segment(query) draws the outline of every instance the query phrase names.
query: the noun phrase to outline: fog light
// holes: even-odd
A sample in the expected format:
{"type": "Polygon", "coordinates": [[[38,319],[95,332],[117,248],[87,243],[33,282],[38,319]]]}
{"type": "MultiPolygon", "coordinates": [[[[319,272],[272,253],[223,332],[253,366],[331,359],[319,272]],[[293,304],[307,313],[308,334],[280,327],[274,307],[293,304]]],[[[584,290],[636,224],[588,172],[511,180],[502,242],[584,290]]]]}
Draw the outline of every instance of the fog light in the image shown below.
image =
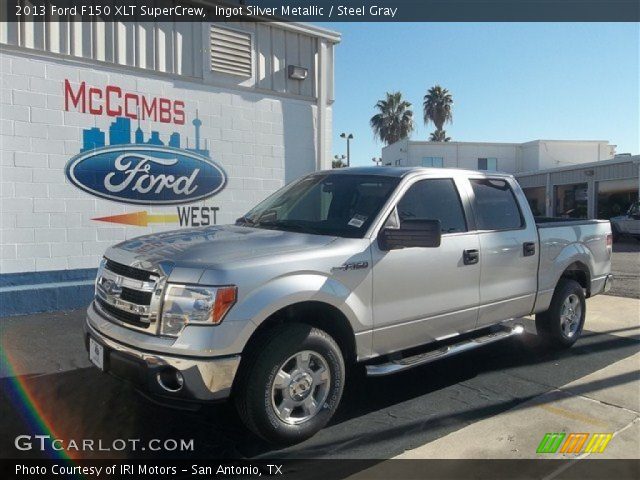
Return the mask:
{"type": "Polygon", "coordinates": [[[174,393],[179,391],[182,389],[184,382],[183,376],[180,372],[173,368],[166,368],[157,373],[157,381],[160,386],[165,390],[174,393]]]}

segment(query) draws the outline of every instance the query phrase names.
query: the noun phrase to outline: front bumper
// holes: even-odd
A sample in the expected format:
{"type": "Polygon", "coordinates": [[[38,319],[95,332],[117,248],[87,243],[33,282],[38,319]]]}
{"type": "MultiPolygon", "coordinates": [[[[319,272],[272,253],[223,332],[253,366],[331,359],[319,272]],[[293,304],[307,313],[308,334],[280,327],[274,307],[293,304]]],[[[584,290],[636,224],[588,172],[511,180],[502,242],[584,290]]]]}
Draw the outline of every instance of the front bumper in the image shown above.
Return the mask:
{"type": "Polygon", "coordinates": [[[177,356],[144,351],[118,342],[102,334],[85,321],[84,327],[85,335],[85,346],[88,351],[89,337],[104,347],[104,370],[113,375],[131,382],[144,393],[167,403],[221,401],[230,395],[232,384],[240,362],[240,355],[220,357],[204,358],[177,356]],[[175,375],[177,371],[182,376],[183,382],[179,389],[167,389],[160,379],[166,375],[175,375]]]}

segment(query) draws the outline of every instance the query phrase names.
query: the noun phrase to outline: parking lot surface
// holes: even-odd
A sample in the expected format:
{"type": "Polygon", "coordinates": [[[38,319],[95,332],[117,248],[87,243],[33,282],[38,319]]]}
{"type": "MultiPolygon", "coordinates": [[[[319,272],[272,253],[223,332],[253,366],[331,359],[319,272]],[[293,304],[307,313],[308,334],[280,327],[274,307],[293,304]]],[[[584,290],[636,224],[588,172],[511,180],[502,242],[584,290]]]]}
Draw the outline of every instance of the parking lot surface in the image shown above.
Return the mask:
{"type": "MultiPolygon", "coordinates": [[[[0,451],[2,457],[39,457],[40,452],[15,450],[14,441],[16,435],[42,433],[36,430],[48,429],[54,437],[66,439],[98,439],[108,443],[117,438],[194,439],[194,451],[163,453],[163,457],[220,458],[352,458],[387,459],[424,446],[468,427],[489,421],[540,398],[625,360],[631,361],[640,350],[637,327],[640,302],[625,298],[600,296],[588,301],[587,330],[582,339],[570,350],[558,352],[548,350],[539,344],[535,335],[525,335],[521,340],[507,341],[400,374],[381,378],[366,378],[360,370],[350,377],[339,412],[328,427],[307,442],[282,450],[275,450],[245,430],[231,404],[220,404],[196,412],[175,410],[157,405],[142,397],[129,386],[91,367],[84,349],[82,333],[83,311],[34,315],[1,319],[3,360],[0,370],[0,416],[3,420],[3,433],[0,451]]],[[[149,458],[159,454],[147,451],[84,452],[80,458],[121,457],[149,458]]],[[[614,371],[606,384],[638,385],[637,371],[614,371]]],[[[519,447],[534,450],[538,432],[533,432],[531,440],[519,447]]],[[[597,390],[599,384],[586,383],[582,391],[597,390]]]]}
{"type": "Polygon", "coordinates": [[[608,295],[619,296],[640,299],[640,242],[636,240],[624,238],[614,244],[613,248],[612,265],[612,273],[614,276],[614,286],[608,295]]]}

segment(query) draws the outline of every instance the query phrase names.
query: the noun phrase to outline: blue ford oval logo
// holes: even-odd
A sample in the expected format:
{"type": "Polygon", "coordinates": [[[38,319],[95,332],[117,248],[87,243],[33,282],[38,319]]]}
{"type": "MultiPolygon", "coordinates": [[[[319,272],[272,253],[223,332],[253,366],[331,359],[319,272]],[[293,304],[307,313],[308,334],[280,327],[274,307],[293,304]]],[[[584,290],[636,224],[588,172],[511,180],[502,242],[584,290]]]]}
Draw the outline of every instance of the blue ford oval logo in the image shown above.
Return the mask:
{"type": "Polygon", "coordinates": [[[222,190],[226,183],[226,175],[223,169],[210,159],[194,151],[166,146],[126,144],[122,145],[103,147],[82,152],[74,157],[68,162],[65,173],[68,179],[77,187],[98,197],[130,204],[150,204],[165,205],[194,202],[214,195],[222,190]]]}

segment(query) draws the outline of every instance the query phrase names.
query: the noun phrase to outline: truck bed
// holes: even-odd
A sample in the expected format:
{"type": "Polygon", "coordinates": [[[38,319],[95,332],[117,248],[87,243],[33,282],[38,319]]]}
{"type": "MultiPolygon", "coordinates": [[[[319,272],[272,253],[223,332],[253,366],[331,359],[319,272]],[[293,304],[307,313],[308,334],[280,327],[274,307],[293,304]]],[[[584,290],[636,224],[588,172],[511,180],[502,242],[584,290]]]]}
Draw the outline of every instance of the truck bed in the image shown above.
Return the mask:
{"type": "Polygon", "coordinates": [[[579,263],[585,272],[590,294],[598,294],[603,287],[606,276],[610,271],[610,251],[607,236],[611,234],[610,222],[606,220],[571,219],[544,217],[535,217],[540,245],[540,253],[538,285],[539,289],[535,307],[536,312],[543,311],[547,308],[558,280],[558,275],[572,264],[579,263]]]}
{"type": "Polygon", "coordinates": [[[588,225],[594,224],[605,223],[609,223],[609,220],[591,219],[570,219],[558,217],[545,217],[535,216],[535,221],[538,228],[545,228],[563,226],[588,225]]]}

